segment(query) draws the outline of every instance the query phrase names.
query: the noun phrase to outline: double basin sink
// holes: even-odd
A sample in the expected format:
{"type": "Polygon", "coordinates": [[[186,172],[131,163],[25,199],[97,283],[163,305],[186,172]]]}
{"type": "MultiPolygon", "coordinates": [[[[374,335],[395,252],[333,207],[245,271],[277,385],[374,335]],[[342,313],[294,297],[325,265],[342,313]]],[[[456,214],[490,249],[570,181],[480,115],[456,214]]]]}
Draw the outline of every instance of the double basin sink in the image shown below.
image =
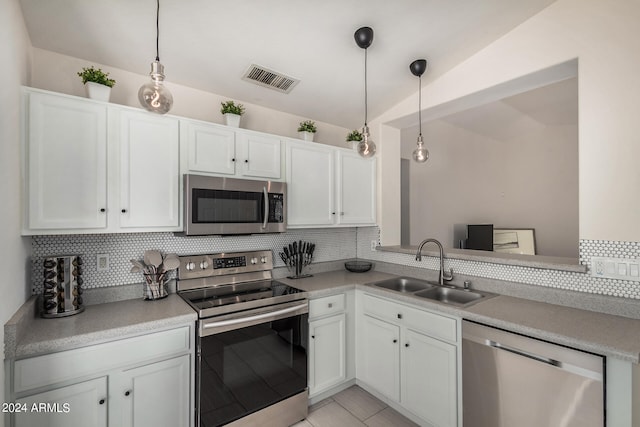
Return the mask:
{"type": "Polygon", "coordinates": [[[405,277],[398,277],[373,283],[370,285],[402,293],[410,294],[416,297],[422,298],[460,307],[467,307],[471,305],[496,295],[474,290],[464,289],[453,287],[446,285],[440,285],[436,282],[428,281],[405,277]]]}

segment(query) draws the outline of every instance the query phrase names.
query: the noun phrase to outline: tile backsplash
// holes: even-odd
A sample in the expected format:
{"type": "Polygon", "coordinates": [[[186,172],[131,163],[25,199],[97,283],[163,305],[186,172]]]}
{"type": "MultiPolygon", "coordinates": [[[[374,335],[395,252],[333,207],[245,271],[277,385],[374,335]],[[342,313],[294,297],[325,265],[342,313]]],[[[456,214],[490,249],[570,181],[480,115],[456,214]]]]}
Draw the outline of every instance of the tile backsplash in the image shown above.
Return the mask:
{"type": "MultiPolygon", "coordinates": [[[[241,236],[221,236],[188,237],[176,236],[172,233],[153,233],[46,236],[32,236],[32,294],[42,293],[42,261],[47,256],[78,254],[82,256],[84,263],[84,279],[86,288],[101,288],[142,282],[142,278],[139,273],[130,273],[130,259],[142,259],[145,250],[157,249],[165,253],[176,253],[180,255],[267,249],[273,250],[275,267],[285,266],[277,255],[286,244],[299,240],[308,241],[317,244],[313,262],[326,262],[358,257],[413,267],[438,270],[438,260],[433,257],[423,257],[423,262],[417,262],[412,255],[371,250],[371,240],[379,241],[379,227],[363,227],[359,228],[345,228],[290,230],[281,234],[241,236]],[[108,254],[110,267],[107,272],[98,272],[96,266],[97,254],[108,254]]],[[[640,299],[640,283],[632,281],[597,278],[589,274],[464,260],[448,259],[447,266],[460,274],[575,291],[634,299],[640,299]]],[[[591,256],[601,256],[623,258],[640,258],[640,243],[597,240],[581,240],[579,244],[580,263],[589,267],[591,256]]]]}
{"type": "MultiPolygon", "coordinates": [[[[513,282],[537,285],[545,287],[627,298],[640,299],[640,282],[593,277],[589,274],[591,257],[640,258],[640,242],[628,242],[597,240],[581,240],[579,244],[580,264],[587,265],[589,272],[582,273],[500,264],[454,259],[447,259],[446,268],[452,267],[455,272],[466,275],[513,282]]],[[[377,251],[371,251],[370,246],[371,240],[379,240],[379,230],[375,228],[363,228],[358,230],[358,242],[357,253],[359,257],[407,266],[437,270],[440,262],[434,257],[423,257],[423,261],[419,262],[411,255],[400,253],[377,251]]]]}
{"type": "Polygon", "coordinates": [[[88,289],[114,286],[142,282],[141,273],[130,273],[131,259],[142,260],[144,252],[149,249],[157,249],[163,253],[175,253],[179,255],[205,254],[251,250],[272,250],[274,255],[274,267],[285,266],[278,254],[285,245],[300,240],[316,243],[313,262],[324,262],[352,258],[356,257],[356,228],[336,228],[334,229],[318,229],[290,230],[285,233],[243,236],[210,236],[192,237],[176,236],[172,233],[152,233],[32,236],[32,294],[42,293],[43,270],[42,266],[44,257],[74,254],[81,255],[84,264],[83,273],[84,287],[88,289]],[[97,272],[97,254],[107,254],[109,258],[109,270],[105,272],[97,272]]]}

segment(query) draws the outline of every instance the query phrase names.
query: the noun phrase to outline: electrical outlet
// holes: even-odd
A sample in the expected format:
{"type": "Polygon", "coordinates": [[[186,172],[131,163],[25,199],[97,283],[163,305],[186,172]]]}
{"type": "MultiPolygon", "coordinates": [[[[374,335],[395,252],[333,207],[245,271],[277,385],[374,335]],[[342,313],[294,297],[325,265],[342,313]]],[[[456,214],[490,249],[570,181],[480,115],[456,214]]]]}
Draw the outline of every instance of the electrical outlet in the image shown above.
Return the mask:
{"type": "Polygon", "coordinates": [[[371,240],[371,251],[376,251],[377,243],[377,241],[375,240],[371,240]]]}
{"type": "Polygon", "coordinates": [[[107,254],[97,254],[96,264],[98,273],[99,272],[105,272],[109,271],[109,255],[107,254]]]}

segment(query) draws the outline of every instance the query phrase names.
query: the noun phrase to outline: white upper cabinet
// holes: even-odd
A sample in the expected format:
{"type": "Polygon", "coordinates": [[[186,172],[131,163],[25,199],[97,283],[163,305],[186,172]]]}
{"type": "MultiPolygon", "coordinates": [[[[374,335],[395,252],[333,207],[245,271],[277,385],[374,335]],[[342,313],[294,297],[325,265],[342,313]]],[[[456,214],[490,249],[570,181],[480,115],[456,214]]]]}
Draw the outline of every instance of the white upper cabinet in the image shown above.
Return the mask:
{"type": "Polygon", "coordinates": [[[25,156],[25,214],[23,234],[111,233],[141,231],[181,231],[179,156],[179,121],[174,118],[161,116],[131,108],[26,88],[24,92],[25,156]]]}
{"type": "Polygon", "coordinates": [[[248,132],[242,132],[240,131],[236,133],[236,147],[237,161],[240,175],[244,177],[249,177],[277,179],[281,179],[281,141],[279,137],[268,135],[261,135],[248,132]]]}
{"type": "Polygon", "coordinates": [[[187,140],[185,145],[187,163],[185,172],[200,174],[216,174],[235,175],[235,131],[228,129],[222,129],[216,126],[185,120],[181,120],[183,140],[187,140]]]}
{"type": "Polygon", "coordinates": [[[364,159],[352,151],[337,151],[337,178],[336,183],[338,187],[338,223],[345,225],[359,225],[366,224],[373,225],[376,221],[376,159],[364,159]]]}
{"type": "Polygon", "coordinates": [[[233,176],[239,178],[280,180],[282,176],[281,167],[281,141],[279,137],[240,129],[235,129],[220,125],[183,119],[181,123],[181,139],[183,147],[182,153],[185,160],[182,166],[182,173],[204,174],[233,176]]]}
{"type": "Polygon", "coordinates": [[[292,228],[339,226],[376,225],[376,197],[376,160],[362,158],[352,151],[320,144],[302,143],[295,141],[288,141],[286,151],[286,179],[288,187],[288,226],[292,228]]]}
{"type": "Polygon", "coordinates": [[[119,227],[124,228],[133,228],[143,231],[152,227],[156,232],[166,227],[169,232],[180,228],[180,190],[179,167],[179,124],[178,119],[130,110],[118,111],[119,119],[119,192],[119,227]]]}
{"type": "Polygon", "coordinates": [[[287,170],[286,179],[287,185],[288,227],[302,226],[329,226],[334,224],[335,217],[334,198],[334,152],[329,146],[316,144],[298,144],[294,142],[288,142],[286,152],[286,160],[287,170]]]}
{"type": "Polygon", "coordinates": [[[25,228],[43,233],[58,229],[104,229],[107,225],[107,106],[85,100],[40,93],[33,93],[25,99],[26,127],[25,138],[26,170],[25,182],[28,206],[25,210],[25,228]]]}

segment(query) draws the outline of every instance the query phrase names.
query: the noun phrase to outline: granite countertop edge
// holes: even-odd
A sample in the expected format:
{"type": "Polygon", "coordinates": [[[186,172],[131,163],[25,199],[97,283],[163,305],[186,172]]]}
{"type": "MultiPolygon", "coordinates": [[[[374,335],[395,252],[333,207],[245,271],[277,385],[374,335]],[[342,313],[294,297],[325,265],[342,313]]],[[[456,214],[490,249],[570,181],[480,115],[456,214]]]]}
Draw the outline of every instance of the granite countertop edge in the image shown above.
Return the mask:
{"type": "Polygon", "coordinates": [[[86,307],[84,312],[68,317],[49,319],[40,318],[35,314],[28,315],[24,313],[35,313],[35,302],[32,296],[5,326],[5,359],[20,359],[89,346],[143,334],[157,332],[182,325],[194,324],[197,319],[197,313],[177,295],[171,295],[166,299],[157,301],[129,300],[94,305],[86,307]]]}

